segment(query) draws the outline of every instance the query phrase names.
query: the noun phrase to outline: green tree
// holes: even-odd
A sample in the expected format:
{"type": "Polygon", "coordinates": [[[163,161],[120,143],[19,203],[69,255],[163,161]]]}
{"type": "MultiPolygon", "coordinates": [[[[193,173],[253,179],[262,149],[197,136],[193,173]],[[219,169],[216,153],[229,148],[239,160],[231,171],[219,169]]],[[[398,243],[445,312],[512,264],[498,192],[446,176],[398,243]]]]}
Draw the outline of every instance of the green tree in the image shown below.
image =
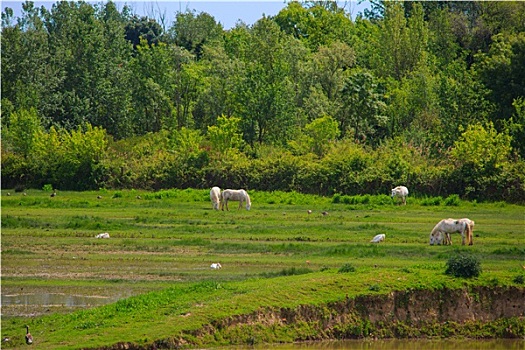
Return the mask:
{"type": "Polygon", "coordinates": [[[149,46],[157,44],[162,41],[161,40],[163,33],[162,27],[157,23],[155,19],[149,18],[145,16],[140,17],[140,19],[137,15],[133,15],[128,21],[125,26],[125,38],[133,44],[133,48],[136,48],[140,43],[142,39],[146,40],[149,46]]]}
{"type": "Polygon", "coordinates": [[[394,2],[385,2],[385,17],[380,23],[379,50],[380,54],[375,63],[383,77],[391,76],[398,80],[415,68],[420,62],[424,60],[428,42],[428,31],[426,22],[424,20],[422,6],[416,2],[408,20],[405,16],[403,7],[400,3],[394,2]]]}
{"type": "Polygon", "coordinates": [[[315,51],[321,46],[328,46],[335,42],[343,42],[349,44],[353,41],[353,24],[349,14],[345,13],[344,8],[339,7],[337,2],[328,1],[326,2],[319,1],[303,2],[303,3],[292,1],[274,17],[274,21],[278,24],[283,31],[302,41],[311,51],[315,51]]]}
{"type": "Polygon", "coordinates": [[[241,120],[240,118],[222,116],[217,119],[217,125],[208,126],[208,135],[213,149],[217,151],[220,155],[224,155],[233,150],[238,150],[242,143],[242,134],[239,128],[241,120]]]}
{"type": "Polygon", "coordinates": [[[223,30],[222,25],[216,22],[212,16],[204,12],[197,14],[194,12],[186,11],[185,13],[177,12],[175,21],[169,31],[170,39],[177,45],[183,47],[189,52],[193,53],[198,60],[202,57],[204,46],[210,43],[219,42],[222,40],[223,30]]]}
{"type": "Polygon", "coordinates": [[[491,122],[484,126],[480,124],[469,125],[456,142],[450,152],[452,160],[456,162],[457,166],[467,166],[472,167],[483,173],[489,173],[502,167],[508,162],[511,150],[511,137],[505,133],[498,133],[491,122]]]}
{"type": "Polygon", "coordinates": [[[236,90],[237,115],[241,116],[244,139],[252,146],[256,141],[260,144],[264,142],[282,144],[288,140],[296,123],[293,106],[288,102],[294,99],[295,93],[293,84],[289,78],[292,56],[287,54],[290,47],[295,45],[294,40],[284,34],[274,22],[267,18],[263,18],[254,25],[250,33],[250,40],[243,45],[248,45],[248,49],[244,53],[243,62],[245,66],[245,75],[236,90]]]}
{"type": "Polygon", "coordinates": [[[495,104],[497,108],[492,116],[492,119],[496,126],[501,127],[501,121],[509,119],[514,112],[513,102],[518,98],[525,96],[525,31],[518,34],[499,34],[493,37],[494,41],[487,54],[480,54],[476,57],[479,62],[474,67],[485,86],[490,90],[489,100],[495,104]]]}
{"type": "Polygon", "coordinates": [[[340,131],[339,130],[337,121],[333,118],[329,116],[325,116],[314,120],[310,123],[305,126],[305,133],[308,137],[308,142],[313,152],[320,157],[322,157],[330,147],[331,142],[334,142],[339,135],[340,131]]]}
{"type": "Polygon", "coordinates": [[[4,135],[3,139],[5,139],[9,149],[16,153],[21,154],[24,158],[29,158],[34,150],[39,134],[43,131],[40,120],[35,108],[28,110],[22,109],[11,114],[7,130],[2,129],[2,134],[4,135]]]}
{"type": "Polygon", "coordinates": [[[380,93],[376,82],[372,74],[366,71],[358,70],[348,77],[342,91],[344,106],[342,116],[344,117],[339,120],[339,126],[343,136],[349,128],[353,129],[353,137],[354,141],[358,141],[367,140],[368,143],[374,144],[378,144],[385,135],[387,125],[386,110],[386,106],[380,93]]]}

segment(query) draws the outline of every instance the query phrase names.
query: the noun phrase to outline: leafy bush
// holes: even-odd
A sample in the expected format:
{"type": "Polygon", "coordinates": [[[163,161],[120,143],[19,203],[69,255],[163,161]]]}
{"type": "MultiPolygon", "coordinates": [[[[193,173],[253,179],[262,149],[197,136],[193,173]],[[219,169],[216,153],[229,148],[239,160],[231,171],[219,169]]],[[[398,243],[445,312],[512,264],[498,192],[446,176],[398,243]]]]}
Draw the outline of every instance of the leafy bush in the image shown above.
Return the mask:
{"type": "Polygon", "coordinates": [[[478,277],[482,271],[481,266],[479,259],[473,256],[465,255],[458,255],[450,258],[447,262],[447,267],[445,273],[449,275],[453,275],[455,277],[461,277],[465,278],[478,277]]]}
{"type": "Polygon", "coordinates": [[[525,276],[523,275],[518,275],[514,277],[513,282],[517,284],[524,284],[525,282],[525,276]]]}
{"type": "Polygon", "coordinates": [[[374,284],[374,285],[369,286],[369,290],[372,291],[376,291],[376,292],[380,290],[380,286],[378,284],[374,284]]]}
{"type": "Polygon", "coordinates": [[[447,197],[444,202],[445,206],[459,206],[460,202],[460,199],[458,195],[456,194],[454,194],[447,197]]]}
{"type": "Polygon", "coordinates": [[[437,197],[426,198],[421,201],[421,205],[424,206],[440,206],[443,199],[441,196],[439,196],[437,197]]]}
{"type": "Polygon", "coordinates": [[[355,272],[356,269],[355,268],[353,265],[346,263],[338,270],[338,273],[342,273],[355,272]]]}

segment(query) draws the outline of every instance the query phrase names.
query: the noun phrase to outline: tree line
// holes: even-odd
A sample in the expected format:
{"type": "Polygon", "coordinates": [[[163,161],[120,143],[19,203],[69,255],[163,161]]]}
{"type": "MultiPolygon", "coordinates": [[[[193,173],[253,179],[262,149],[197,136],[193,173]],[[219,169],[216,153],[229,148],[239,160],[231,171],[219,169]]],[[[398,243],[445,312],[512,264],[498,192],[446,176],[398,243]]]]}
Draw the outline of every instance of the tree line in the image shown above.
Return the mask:
{"type": "Polygon", "coordinates": [[[265,189],[293,190],[323,194],[382,192],[394,183],[406,182],[421,194],[440,195],[455,193],[471,198],[519,201],[525,200],[523,161],[525,148],[525,2],[419,2],[373,1],[370,9],[355,19],[335,2],[318,1],[290,2],[276,16],[264,16],[251,26],[241,22],[227,31],[209,13],[178,12],[172,24],[154,18],[137,16],[127,5],[119,10],[115,3],[57,2],[49,10],[26,1],[18,18],[6,7],[2,13],[2,186],[38,187],[49,183],[58,188],[81,189],[104,187],[206,187],[217,184],[265,189]]]}

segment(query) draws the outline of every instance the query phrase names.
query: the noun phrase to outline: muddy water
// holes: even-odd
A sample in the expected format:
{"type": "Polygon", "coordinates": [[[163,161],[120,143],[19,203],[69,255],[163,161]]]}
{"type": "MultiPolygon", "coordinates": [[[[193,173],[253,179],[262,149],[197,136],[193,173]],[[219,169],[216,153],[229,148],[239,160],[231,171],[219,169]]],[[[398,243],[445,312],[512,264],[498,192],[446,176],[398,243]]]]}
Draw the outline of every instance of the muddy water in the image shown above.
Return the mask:
{"type": "MultiPolygon", "coordinates": [[[[452,339],[424,340],[404,339],[396,340],[354,340],[298,343],[294,344],[283,344],[255,346],[248,348],[254,350],[266,349],[273,350],[312,350],[316,349],[327,350],[423,350],[504,350],[523,350],[525,347],[525,339],[494,339],[490,340],[452,339]]],[[[228,349],[235,350],[248,349],[246,348],[237,347],[228,349]]]]}
{"type": "Polygon", "coordinates": [[[63,293],[27,293],[25,294],[7,294],[1,296],[2,312],[2,316],[21,316],[36,315],[49,312],[70,311],[82,308],[89,308],[115,302],[121,298],[117,296],[81,295],[74,295],[63,293]]]}

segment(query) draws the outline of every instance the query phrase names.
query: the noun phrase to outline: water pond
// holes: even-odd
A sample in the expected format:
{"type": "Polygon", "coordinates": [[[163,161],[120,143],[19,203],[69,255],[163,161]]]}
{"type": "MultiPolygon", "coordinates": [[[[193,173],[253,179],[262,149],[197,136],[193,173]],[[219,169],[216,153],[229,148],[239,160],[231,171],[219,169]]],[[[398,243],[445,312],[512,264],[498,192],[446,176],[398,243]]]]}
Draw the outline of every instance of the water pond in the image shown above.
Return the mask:
{"type": "Polygon", "coordinates": [[[84,295],[74,295],[63,293],[20,293],[18,294],[7,294],[1,296],[2,312],[2,316],[32,316],[49,312],[69,311],[73,311],[77,309],[93,307],[115,302],[121,298],[121,296],[84,295]]]}
{"type": "MultiPolygon", "coordinates": [[[[435,339],[430,340],[418,339],[393,339],[389,340],[355,340],[333,341],[311,342],[305,342],[290,344],[281,344],[258,346],[252,346],[249,349],[256,350],[266,349],[273,350],[338,350],[439,350],[521,350],[525,349],[525,339],[497,339],[483,340],[461,339],[435,339]]],[[[235,350],[248,349],[248,347],[236,347],[227,349],[235,350]]]]}

